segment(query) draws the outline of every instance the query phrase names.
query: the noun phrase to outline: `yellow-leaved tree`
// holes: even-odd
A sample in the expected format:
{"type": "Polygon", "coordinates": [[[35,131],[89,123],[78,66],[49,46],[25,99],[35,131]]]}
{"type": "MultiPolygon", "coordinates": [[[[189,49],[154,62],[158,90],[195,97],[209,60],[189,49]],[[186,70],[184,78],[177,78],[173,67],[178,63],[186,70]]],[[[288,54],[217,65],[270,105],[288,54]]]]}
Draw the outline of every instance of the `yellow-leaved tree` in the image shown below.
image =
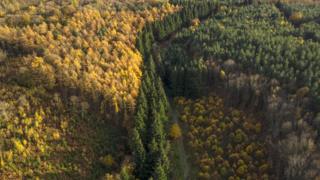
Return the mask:
{"type": "Polygon", "coordinates": [[[180,127],[178,123],[175,123],[171,126],[170,131],[170,137],[174,139],[177,139],[181,137],[182,136],[182,132],[180,127]]]}

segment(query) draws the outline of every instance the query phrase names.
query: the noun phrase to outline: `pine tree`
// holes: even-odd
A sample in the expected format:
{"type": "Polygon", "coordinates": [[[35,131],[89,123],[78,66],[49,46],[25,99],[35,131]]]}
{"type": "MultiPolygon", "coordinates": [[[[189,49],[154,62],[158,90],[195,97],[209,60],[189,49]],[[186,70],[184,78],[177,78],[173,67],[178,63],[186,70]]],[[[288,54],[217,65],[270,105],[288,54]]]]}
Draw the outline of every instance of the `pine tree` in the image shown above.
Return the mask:
{"type": "Polygon", "coordinates": [[[155,171],[154,174],[154,179],[161,180],[167,180],[167,175],[160,162],[159,161],[156,165],[155,171]]]}
{"type": "Polygon", "coordinates": [[[153,74],[156,74],[156,66],[154,62],[153,58],[151,54],[149,54],[147,58],[147,63],[146,61],[147,67],[149,72],[153,74]]]}
{"type": "Polygon", "coordinates": [[[144,176],[145,178],[144,171],[144,166],[146,158],[145,151],[145,149],[143,145],[142,141],[138,132],[136,129],[133,129],[132,138],[132,147],[134,159],[134,161],[136,165],[135,171],[134,172],[135,176],[141,179],[143,179],[144,176]]]}
{"type": "Polygon", "coordinates": [[[147,32],[142,35],[144,35],[143,37],[143,41],[145,46],[144,51],[145,49],[145,57],[149,57],[147,55],[151,53],[152,47],[153,42],[152,37],[150,32],[146,31],[147,32]]]}
{"type": "Polygon", "coordinates": [[[142,56],[143,58],[145,55],[144,44],[142,39],[142,35],[140,33],[139,36],[137,38],[137,48],[142,56]]]}
{"type": "MultiPolygon", "coordinates": [[[[165,91],[163,87],[162,81],[160,77],[157,77],[156,84],[156,88],[158,91],[157,90],[158,96],[160,99],[160,103],[163,109],[164,110],[167,109],[168,109],[169,105],[165,91]]],[[[161,112],[165,113],[165,111],[164,111],[163,112],[161,108],[160,111],[161,109],[160,113],[161,112]]]]}
{"type": "Polygon", "coordinates": [[[145,119],[147,118],[147,114],[146,113],[148,108],[147,107],[147,102],[146,97],[143,90],[141,88],[140,91],[137,101],[136,109],[136,113],[134,117],[134,125],[137,130],[139,133],[140,134],[144,134],[145,132],[145,119]]]}

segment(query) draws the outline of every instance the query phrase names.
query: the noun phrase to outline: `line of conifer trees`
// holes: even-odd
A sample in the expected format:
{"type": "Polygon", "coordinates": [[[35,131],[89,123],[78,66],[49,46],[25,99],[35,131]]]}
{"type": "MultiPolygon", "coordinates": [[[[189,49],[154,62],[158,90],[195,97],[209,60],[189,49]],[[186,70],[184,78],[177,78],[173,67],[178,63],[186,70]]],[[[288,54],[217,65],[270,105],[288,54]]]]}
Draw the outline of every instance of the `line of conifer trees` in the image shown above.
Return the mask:
{"type": "Polygon", "coordinates": [[[169,144],[166,137],[165,128],[165,123],[168,121],[167,112],[169,105],[166,94],[163,88],[162,82],[157,72],[157,69],[153,59],[152,47],[155,40],[152,29],[150,24],[147,24],[141,33],[139,34],[137,42],[137,47],[144,59],[142,83],[141,84],[136,106],[136,110],[134,118],[134,127],[132,133],[132,150],[136,166],[134,172],[135,177],[139,179],[167,179],[167,175],[169,170],[169,161],[168,156],[169,148],[169,144]]]}
{"type": "Polygon", "coordinates": [[[137,179],[167,179],[167,173],[169,169],[169,161],[168,156],[169,148],[169,144],[166,137],[165,128],[165,122],[168,120],[167,115],[168,103],[164,89],[160,78],[157,73],[156,66],[153,60],[152,51],[152,46],[155,40],[151,27],[148,23],[139,35],[137,39],[137,47],[144,59],[142,82],[140,88],[136,106],[136,110],[134,118],[134,125],[132,133],[132,149],[135,165],[134,174],[137,179]]]}
{"type": "Polygon", "coordinates": [[[156,71],[152,56],[150,56],[146,59],[142,83],[137,101],[136,112],[134,118],[134,126],[132,134],[132,148],[136,167],[134,173],[137,178],[142,179],[148,179],[152,177],[155,179],[166,179],[169,168],[169,161],[167,156],[169,149],[169,144],[166,138],[164,126],[167,121],[167,116],[168,102],[162,84],[161,80],[157,74],[156,71]]]}

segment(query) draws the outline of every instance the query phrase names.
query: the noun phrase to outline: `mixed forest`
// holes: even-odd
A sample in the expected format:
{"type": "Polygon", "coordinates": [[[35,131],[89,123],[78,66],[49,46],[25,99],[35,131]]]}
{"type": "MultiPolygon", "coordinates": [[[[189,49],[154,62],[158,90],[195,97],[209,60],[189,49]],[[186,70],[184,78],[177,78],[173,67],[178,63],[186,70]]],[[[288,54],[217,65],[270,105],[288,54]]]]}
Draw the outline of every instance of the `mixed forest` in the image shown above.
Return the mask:
{"type": "Polygon", "coordinates": [[[312,0],[300,1],[234,0],[75,0],[1,0],[0,5],[0,179],[58,179],[155,180],[180,179],[237,180],[244,179],[307,180],[320,179],[320,3],[312,0]]]}

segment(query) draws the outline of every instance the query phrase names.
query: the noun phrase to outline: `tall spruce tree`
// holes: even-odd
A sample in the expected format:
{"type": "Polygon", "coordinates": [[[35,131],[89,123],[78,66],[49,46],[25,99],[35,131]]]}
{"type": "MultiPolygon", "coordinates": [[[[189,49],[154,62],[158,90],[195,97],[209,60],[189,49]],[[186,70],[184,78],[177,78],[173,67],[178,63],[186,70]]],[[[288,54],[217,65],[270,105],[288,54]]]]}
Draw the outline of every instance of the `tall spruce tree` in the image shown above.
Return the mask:
{"type": "Polygon", "coordinates": [[[144,179],[147,177],[146,174],[144,174],[146,155],[145,148],[140,137],[140,135],[136,129],[133,129],[132,138],[132,146],[133,154],[135,165],[134,173],[136,177],[140,179],[144,179]]]}

